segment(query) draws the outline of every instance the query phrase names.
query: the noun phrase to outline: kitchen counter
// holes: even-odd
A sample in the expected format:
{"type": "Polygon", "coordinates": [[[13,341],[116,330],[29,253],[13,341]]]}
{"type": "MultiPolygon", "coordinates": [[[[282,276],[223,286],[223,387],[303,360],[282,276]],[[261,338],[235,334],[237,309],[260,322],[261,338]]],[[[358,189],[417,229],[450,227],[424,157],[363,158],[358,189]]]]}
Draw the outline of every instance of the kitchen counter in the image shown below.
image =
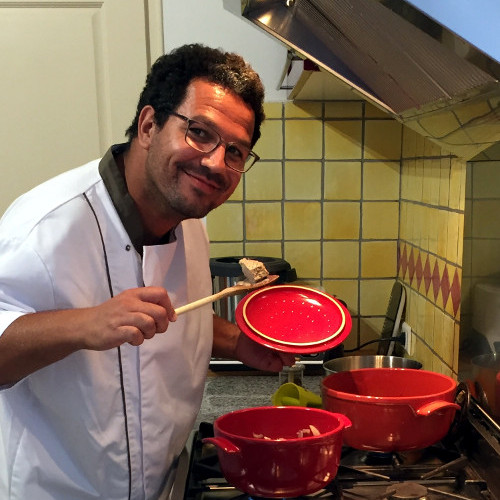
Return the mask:
{"type": "MultiPolygon", "coordinates": [[[[279,388],[279,374],[253,374],[210,374],[207,378],[202,405],[196,421],[196,428],[201,421],[213,422],[219,416],[234,410],[259,406],[270,406],[272,394],[279,388]]],[[[303,381],[304,388],[320,395],[320,383],[323,376],[305,375],[303,381]]]]}

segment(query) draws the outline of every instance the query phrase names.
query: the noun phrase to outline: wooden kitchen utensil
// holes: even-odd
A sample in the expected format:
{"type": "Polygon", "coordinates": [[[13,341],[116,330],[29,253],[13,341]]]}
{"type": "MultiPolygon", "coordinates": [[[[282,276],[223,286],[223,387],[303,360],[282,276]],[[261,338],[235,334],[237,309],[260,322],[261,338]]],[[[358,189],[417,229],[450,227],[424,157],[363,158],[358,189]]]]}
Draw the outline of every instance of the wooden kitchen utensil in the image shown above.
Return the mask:
{"type": "Polygon", "coordinates": [[[214,302],[223,298],[243,294],[258,288],[269,285],[277,280],[280,276],[276,275],[268,275],[266,278],[258,282],[254,283],[244,280],[233,286],[224,289],[214,294],[192,302],[175,309],[176,314],[179,315],[200,307],[206,304],[214,302]]]}

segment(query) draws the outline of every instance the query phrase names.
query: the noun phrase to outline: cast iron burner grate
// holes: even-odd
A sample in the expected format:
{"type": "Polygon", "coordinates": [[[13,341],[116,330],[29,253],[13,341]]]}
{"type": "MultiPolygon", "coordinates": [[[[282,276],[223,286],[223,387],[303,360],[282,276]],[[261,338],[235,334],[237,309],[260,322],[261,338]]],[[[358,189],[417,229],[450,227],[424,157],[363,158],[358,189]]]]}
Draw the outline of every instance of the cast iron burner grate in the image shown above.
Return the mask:
{"type": "MultiPolygon", "coordinates": [[[[367,500],[448,500],[500,500],[492,495],[485,480],[472,465],[462,442],[477,442],[476,436],[454,429],[453,440],[449,436],[441,442],[423,450],[398,453],[373,453],[345,447],[342,452],[340,465],[335,479],[321,491],[294,499],[367,500]]],[[[184,500],[236,499],[241,500],[266,500],[261,498],[251,496],[229,485],[221,472],[215,446],[202,443],[203,438],[213,436],[213,425],[202,421],[194,438],[192,447],[184,500]]]]}

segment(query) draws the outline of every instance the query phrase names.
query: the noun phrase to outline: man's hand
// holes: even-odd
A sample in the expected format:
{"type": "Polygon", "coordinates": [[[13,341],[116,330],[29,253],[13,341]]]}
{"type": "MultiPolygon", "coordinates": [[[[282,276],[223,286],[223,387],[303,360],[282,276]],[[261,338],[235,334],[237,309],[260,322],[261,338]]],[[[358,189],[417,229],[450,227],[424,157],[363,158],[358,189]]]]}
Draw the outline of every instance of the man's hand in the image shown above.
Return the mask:
{"type": "Polygon", "coordinates": [[[236,325],[218,316],[214,315],[214,333],[213,356],[237,360],[249,366],[260,370],[277,372],[281,371],[284,365],[290,366],[294,364],[296,355],[270,349],[252,340],[240,331],[236,325]]]}
{"type": "Polygon", "coordinates": [[[145,339],[150,339],[155,335],[166,331],[170,321],[176,321],[176,314],[165,289],[160,287],[146,287],[126,290],[101,305],[87,310],[95,329],[90,326],[86,336],[82,340],[86,349],[97,350],[106,350],[128,342],[132,345],[137,346],[143,343],[145,339]]]}

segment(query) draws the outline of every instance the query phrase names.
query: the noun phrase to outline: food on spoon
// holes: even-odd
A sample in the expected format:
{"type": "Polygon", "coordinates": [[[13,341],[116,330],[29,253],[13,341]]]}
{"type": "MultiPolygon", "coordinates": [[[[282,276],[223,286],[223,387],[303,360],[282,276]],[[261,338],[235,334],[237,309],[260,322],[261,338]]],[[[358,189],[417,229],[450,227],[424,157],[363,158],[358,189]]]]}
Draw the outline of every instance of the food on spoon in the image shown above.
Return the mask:
{"type": "Polygon", "coordinates": [[[239,263],[242,269],[243,273],[249,282],[253,284],[257,283],[265,279],[269,274],[265,266],[262,262],[256,260],[245,258],[239,259],[239,263]]]}

